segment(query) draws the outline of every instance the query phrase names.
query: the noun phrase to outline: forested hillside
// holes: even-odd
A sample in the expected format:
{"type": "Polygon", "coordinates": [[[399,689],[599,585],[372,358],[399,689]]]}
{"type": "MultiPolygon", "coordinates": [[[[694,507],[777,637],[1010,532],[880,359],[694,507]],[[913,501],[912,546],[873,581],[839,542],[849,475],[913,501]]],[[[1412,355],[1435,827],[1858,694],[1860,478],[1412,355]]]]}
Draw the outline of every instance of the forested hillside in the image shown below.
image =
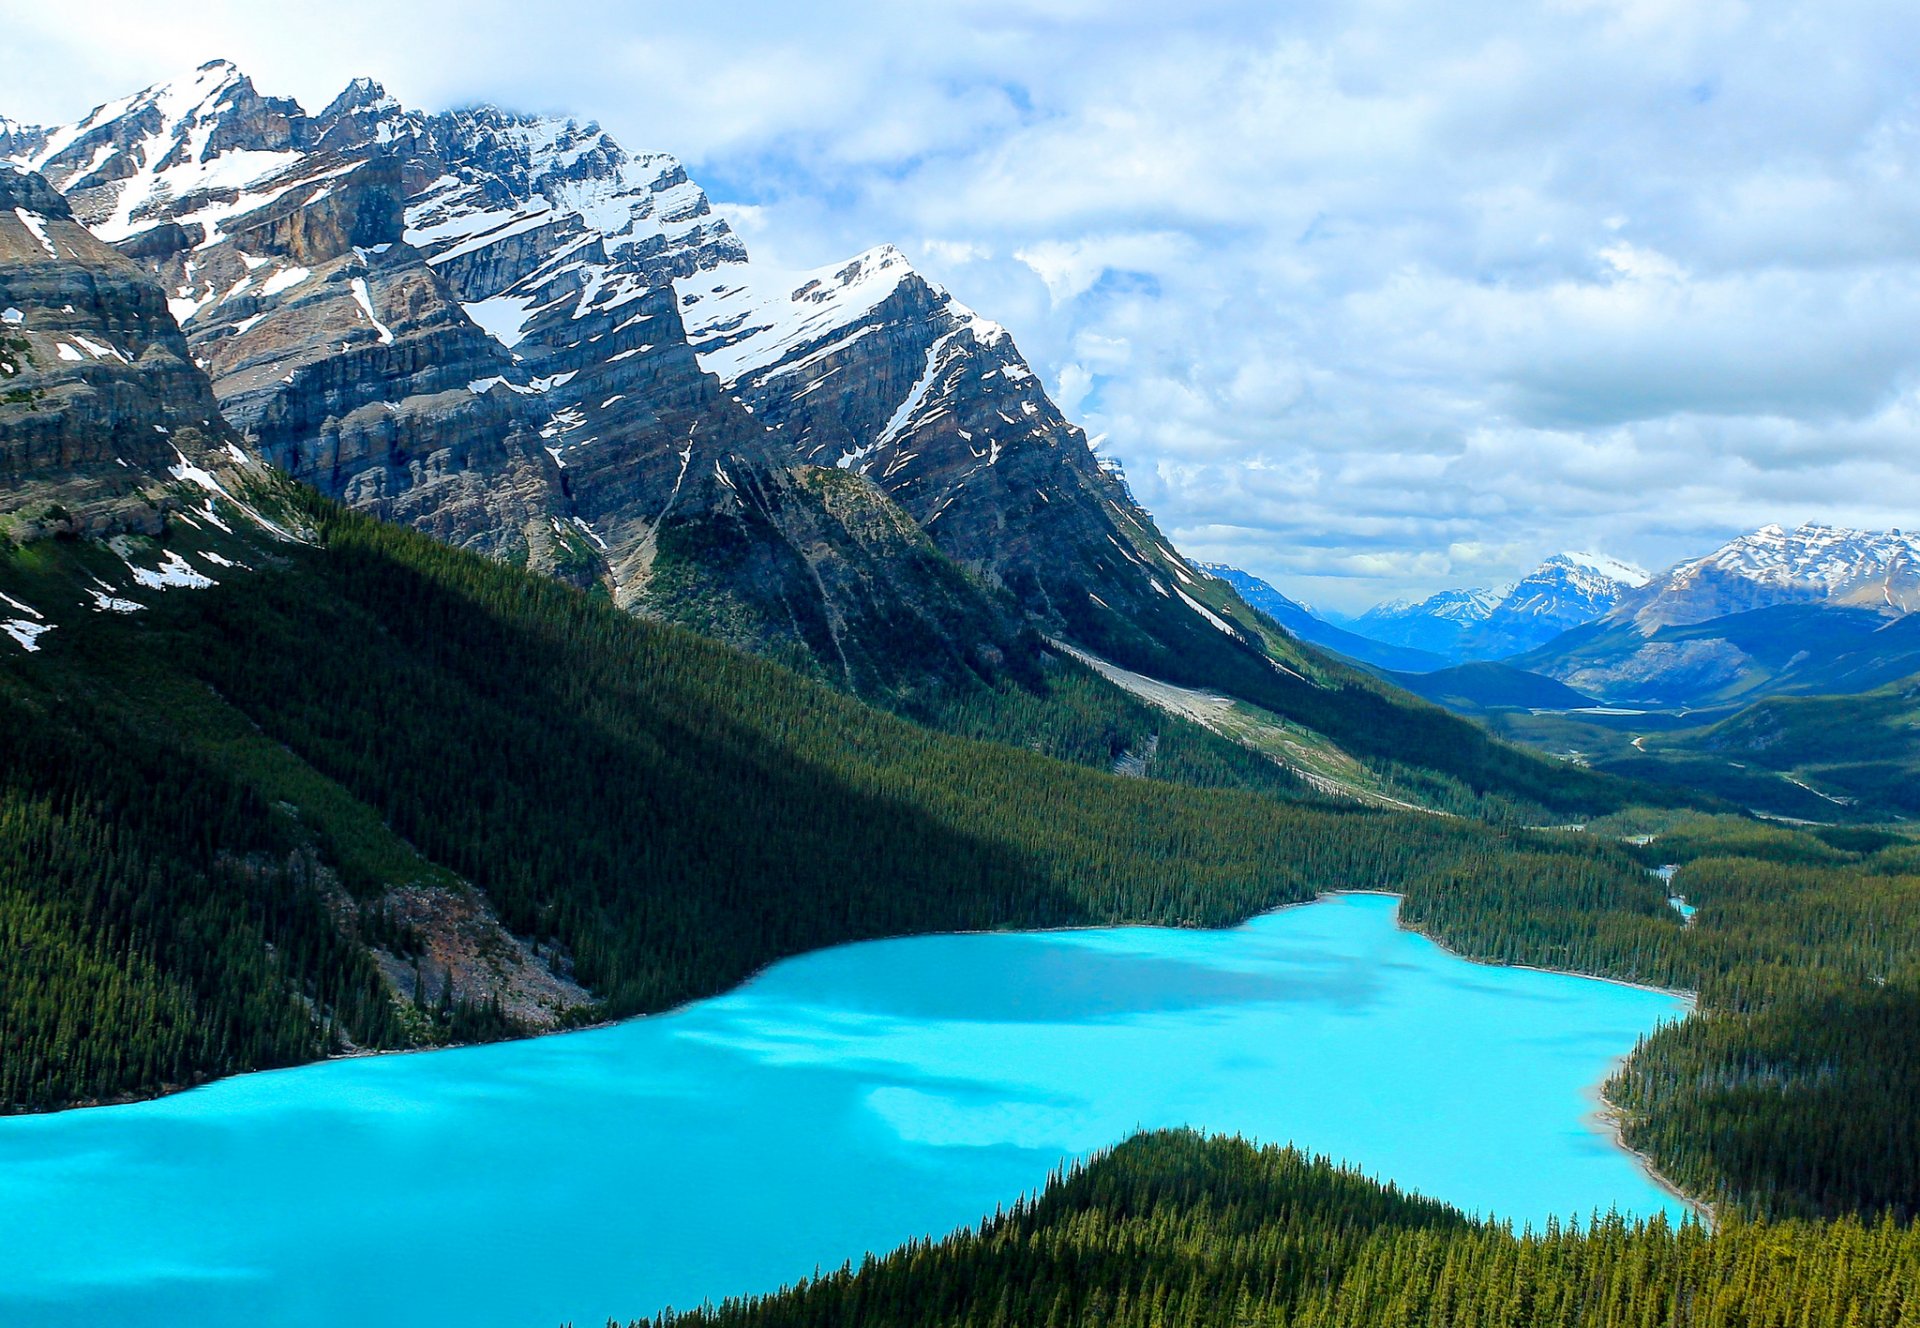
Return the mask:
{"type": "Polygon", "coordinates": [[[1910,1217],[1920,1212],[1920,919],[1920,857],[1905,836],[1862,829],[1806,832],[1735,817],[1675,819],[1666,832],[1633,849],[1645,864],[1680,864],[1671,886],[1699,909],[1687,926],[1674,926],[1674,913],[1605,873],[1545,872],[1520,852],[1464,862],[1466,874],[1422,876],[1408,890],[1401,920],[1477,957],[1572,970],[1698,991],[1700,1013],[1647,1039],[1608,1086],[1608,1097],[1623,1110],[1625,1139],[1691,1192],[1717,1202],[1790,1215],[1889,1210],[1910,1217]]]}
{"type": "MultiPolygon", "coordinates": [[[[14,1110],[136,1093],[344,1049],[471,1039],[653,1009],[728,987],[772,959],[839,941],[926,930],[1138,921],[1216,926],[1332,888],[1403,892],[1403,920],[1467,954],[1701,990],[1703,1016],[1650,1040],[1614,1085],[1630,1139],[1697,1194],[1791,1213],[1910,1207],[1920,1187],[1919,1073],[1910,1035],[1920,919],[1912,849],[1896,837],[1811,836],[1733,818],[1673,818],[1661,840],[1631,851],[1604,833],[1503,831],[1469,820],[1307,802],[1271,763],[1171,718],[1127,712],[1069,668],[1041,716],[1043,744],[1097,765],[1157,734],[1154,779],[1123,778],[1004,745],[947,737],[686,632],[638,621],[594,597],[290,492],[290,515],[315,541],[255,549],[256,573],[161,598],[143,612],[81,614],[5,660],[4,819],[5,1095],[14,1110]],[[493,989],[436,970],[409,900],[480,897],[512,943],[578,987],[540,1023],[493,989]],[[1684,860],[1677,884],[1702,907],[1686,926],[1647,867],[1684,860]]],[[[44,607],[88,584],[114,556],[85,541],[41,541],[6,553],[5,591],[44,607]]]]}
{"type": "Polygon", "coordinates": [[[1055,1179],[1042,1194],[943,1242],[918,1244],[767,1297],[634,1322],[628,1328],[1245,1328],[1259,1323],[1354,1328],[1404,1325],[1464,1328],[1906,1328],[1920,1302],[1920,1227],[1849,1219],[1833,1223],[1729,1221],[1710,1234],[1697,1225],[1590,1215],[1527,1233],[1466,1219],[1456,1211],[1290,1150],[1171,1131],[1141,1136],[1055,1179]]]}
{"type": "MultiPolygon", "coordinates": [[[[359,1046],[391,1046],[512,1032],[525,1021],[428,966],[401,1007],[383,999],[374,960],[420,969],[421,942],[395,910],[421,892],[478,890],[510,935],[591,994],[564,1019],[631,1014],[723,989],[773,958],[849,939],[940,929],[1143,921],[1218,926],[1331,887],[1400,888],[1527,843],[1539,871],[1604,877],[1657,911],[1659,893],[1618,850],[1498,832],[1461,820],[1307,804],[1276,766],[1188,725],[1117,708],[1070,670],[1049,720],[1062,753],[1109,764],[1111,749],[1158,737],[1155,768],[1188,783],[1123,778],[1019,749],[942,736],[692,634],[639,621],[586,594],[287,490],[288,522],[310,528],[314,543],[249,546],[256,572],[161,596],[140,613],[66,613],[33,653],[7,653],[0,696],[10,718],[2,779],[14,852],[8,856],[5,1100],[18,1109],[131,1093],[359,1046]],[[1146,718],[1154,728],[1118,733],[1115,722],[1146,718]]],[[[118,556],[86,541],[43,541],[6,550],[0,581],[23,604],[87,598],[118,556]]]]}

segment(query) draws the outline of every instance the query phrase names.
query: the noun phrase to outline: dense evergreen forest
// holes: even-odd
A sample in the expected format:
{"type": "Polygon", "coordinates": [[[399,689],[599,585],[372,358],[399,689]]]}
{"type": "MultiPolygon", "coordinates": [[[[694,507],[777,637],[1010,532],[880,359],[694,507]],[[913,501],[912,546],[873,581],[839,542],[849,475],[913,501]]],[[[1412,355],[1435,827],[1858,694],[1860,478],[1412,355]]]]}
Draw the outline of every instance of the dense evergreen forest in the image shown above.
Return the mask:
{"type": "Polygon", "coordinates": [[[923,1242],[766,1297],[631,1323],[630,1328],[1252,1328],[1256,1325],[1332,1328],[1910,1328],[1920,1314],[1920,1226],[1850,1218],[1832,1222],[1728,1220],[1710,1234],[1698,1225],[1592,1216],[1527,1232],[1480,1221],[1300,1153],[1178,1131],[1140,1136],[1053,1180],[1042,1194],[942,1242],[923,1242]]]}
{"type": "MultiPolygon", "coordinates": [[[[8,1106],[36,1108],[152,1090],[234,1070],[288,1063],[346,1046],[383,1047],[513,1032],[512,1022],[486,1006],[394,1010],[381,1000],[367,945],[405,954],[410,938],[385,924],[384,895],[396,884],[467,881],[484,890],[508,928],[569,962],[599,1002],[581,1017],[634,1014],[726,988],[774,958],[845,940],[930,930],[1142,921],[1219,926],[1332,887],[1384,888],[1525,846],[1540,870],[1607,877],[1657,910],[1658,891],[1619,849],[1489,829],[1464,820],[1316,805],[1274,764],[1199,729],[1133,708],[1066,664],[1051,701],[1020,722],[1038,743],[1104,767],[1119,748],[1158,734],[1160,780],[1127,779],[1012,747],[938,734],[698,637],[631,618],[593,597],[298,496],[318,544],[249,554],[280,567],[160,601],[139,614],[81,614],[50,634],[38,654],[8,654],[0,694],[8,719],[0,804],[15,844],[5,876],[4,1092],[8,1106]]],[[[6,554],[7,590],[41,604],[112,556],[84,542],[46,542],[6,554]]]]}
{"type": "MultiPolygon", "coordinates": [[[[1390,889],[1404,894],[1403,920],[1473,958],[1548,966],[1700,991],[1701,1016],[1649,1038],[1610,1087],[1629,1140],[1697,1195],[1774,1214],[1913,1213],[1920,1181],[1920,1061],[1914,1036],[1920,937],[1920,854],[1904,837],[1861,829],[1812,833],[1733,818],[1660,813],[1660,838],[1631,848],[1620,824],[1544,832],[1318,802],[1270,762],[1190,725],[1142,710],[1063,663],[1049,691],[980,704],[970,721],[987,737],[1020,733],[1052,755],[933,731],[687,633],[634,619],[593,597],[299,496],[317,543],[251,554],[263,570],[208,590],[168,595],[140,615],[83,614],[0,668],[0,1091],[12,1110],[135,1094],[347,1048],[400,1046],[512,1034],[520,1026],[488,1003],[390,998],[368,948],[406,956],[417,942],[387,914],[394,886],[472,882],[511,930],[567,964],[596,1000],[576,1018],[623,1016],[724,989],[776,957],[847,940],[929,930],[1144,922],[1217,926],[1333,888],[1390,889]],[[1103,768],[1157,734],[1156,780],[1115,777],[1103,768]],[[1700,913],[1686,926],[1648,868],[1667,861],[1700,913]]],[[[107,555],[81,541],[9,549],[0,563],[8,592],[43,604],[107,555]]]]}
{"type": "Polygon", "coordinates": [[[1920,854],[1907,838],[1864,828],[1807,831],[1727,816],[1684,816],[1634,852],[1646,866],[1679,864],[1671,886],[1699,909],[1690,925],[1675,926],[1673,911],[1595,863],[1543,869],[1528,851],[1461,857],[1444,872],[1421,874],[1409,882],[1401,920],[1475,957],[1584,972],[1698,992],[1698,1014],[1646,1038],[1606,1090],[1623,1113],[1623,1136],[1686,1190],[1717,1203],[1777,1214],[1828,1215],[1860,1211],[1920,1216],[1920,854]]]}

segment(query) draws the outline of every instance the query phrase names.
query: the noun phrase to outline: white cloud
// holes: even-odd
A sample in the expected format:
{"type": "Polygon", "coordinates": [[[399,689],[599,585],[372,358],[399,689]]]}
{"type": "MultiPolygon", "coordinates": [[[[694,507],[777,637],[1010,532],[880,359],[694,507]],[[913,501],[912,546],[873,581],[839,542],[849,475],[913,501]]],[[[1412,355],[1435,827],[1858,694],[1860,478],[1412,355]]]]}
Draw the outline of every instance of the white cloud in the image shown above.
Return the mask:
{"type": "Polygon", "coordinates": [[[1910,74],[1920,15],[1906,0],[1584,0],[1415,6],[1370,0],[1164,5],[988,0],[929,7],[847,3],[666,8],[576,4],[334,5],[325,23],[269,21],[254,5],[94,5],[84,32],[49,7],[0,0],[13,60],[0,114],[54,120],[218,54],[237,60],[266,88],[319,104],[351,76],[370,72],[416,105],[487,101],[596,117],[631,145],[676,151],[731,209],[750,245],[793,267],[821,264],[887,239],[905,244],[962,299],[1010,327],[1041,374],[1127,464],[1137,492],[1196,554],[1234,561],[1335,606],[1508,577],[1557,548],[1596,548],[1654,567],[1770,519],[1920,525],[1920,471],[1910,461],[1920,410],[1920,341],[1910,331],[1920,284],[1920,115],[1910,74]]]}

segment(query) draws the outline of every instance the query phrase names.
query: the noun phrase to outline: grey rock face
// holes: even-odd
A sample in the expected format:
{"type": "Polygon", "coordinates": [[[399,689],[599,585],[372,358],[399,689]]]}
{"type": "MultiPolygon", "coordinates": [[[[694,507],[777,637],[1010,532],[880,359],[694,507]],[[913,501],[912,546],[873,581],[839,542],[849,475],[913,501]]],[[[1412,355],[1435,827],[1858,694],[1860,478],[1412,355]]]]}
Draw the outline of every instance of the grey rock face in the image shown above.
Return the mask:
{"type": "Polygon", "coordinates": [[[1749,657],[1729,640],[1648,641],[1632,652],[1612,660],[1565,669],[1555,676],[1576,690],[1602,696],[1639,697],[1665,695],[1707,695],[1737,680],[1750,663],[1749,657]]]}
{"type": "Polygon", "coordinates": [[[135,263],[103,244],[74,220],[66,200],[38,175],[0,167],[0,511],[16,539],[60,533],[159,532],[165,512],[179,504],[165,490],[176,467],[237,464],[224,450],[233,440],[203,376],[193,368],[185,341],[160,296],[135,263]]]}
{"type": "Polygon", "coordinates": [[[47,132],[40,127],[24,125],[0,115],[0,158],[23,157],[38,151],[43,147],[47,132]]]}
{"type": "Polygon", "coordinates": [[[772,292],[782,302],[771,339],[754,311],[765,285],[736,236],[672,157],[630,154],[595,125],[476,109],[429,115],[402,107],[371,81],[357,80],[316,117],[258,92],[237,69],[215,62],[188,78],[100,108],[79,125],[14,142],[94,227],[161,283],[228,416],[254,449],[325,493],[460,544],[607,590],[625,606],[687,622],[868,691],[911,691],[929,682],[1020,667],[1033,653],[1025,621],[1148,668],[1198,631],[1214,649],[1237,629],[1192,607],[1190,571],[1043,391],[1005,331],[966,310],[887,250],[772,292]]]}
{"type": "Polygon", "coordinates": [[[899,251],[883,247],[816,271],[788,276],[735,261],[675,282],[701,361],[808,461],[864,476],[902,506],[946,555],[1013,600],[1039,629],[1149,673],[1180,676],[1182,659],[1226,646],[1252,653],[1250,635],[1200,608],[1187,591],[1198,579],[1132,498],[1117,467],[1096,456],[1082,431],[1062,416],[1004,329],[969,310],[912,269],[899,251]]]}

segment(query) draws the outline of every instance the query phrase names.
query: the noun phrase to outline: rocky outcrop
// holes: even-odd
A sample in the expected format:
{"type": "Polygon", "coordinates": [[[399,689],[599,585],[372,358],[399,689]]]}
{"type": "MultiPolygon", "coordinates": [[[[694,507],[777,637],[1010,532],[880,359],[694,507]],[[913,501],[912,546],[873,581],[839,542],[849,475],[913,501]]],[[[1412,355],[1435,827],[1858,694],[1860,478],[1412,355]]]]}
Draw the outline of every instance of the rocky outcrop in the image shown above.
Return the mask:
{"type": "Polygon", "coordinates": [[[183,468],[237,465],[224,449],[233,442],[204,376],[193,367],[186,343],[159,293],[135,263],[99,241],[74,219],[66,200],[41,176],[0,166],[0,513],[15,540],[71,533],[160,532],[166,511],[179,506],[169,487],[183,468]]]}
{"type": "Polygon", "coordinates": [[[1631,700],[1705,697],[1737,682],[1754,661],[1730,640],[1714,638],[1672,641],[1651,639],[1635,648],[1601,660],[1572,662],[1554,668],[1552,675],[1573,688],[1592,695],[1631,700]]]}
{"type": "Polygon", "coordinates": [[[419,952],[403,956],[375,947],[371,952],[390,988],[403,1003],[426,1009],[440,1002],[495,1009],[525,1031],[551,1031],[594,1004],[593,994],[574,980],[570,956],[554,942],[545,948],[505,930],[485,894],[468,885],[409,884],[388,889],[377,903],[389,926],[404,929],[417,943],[419,952]]]}

